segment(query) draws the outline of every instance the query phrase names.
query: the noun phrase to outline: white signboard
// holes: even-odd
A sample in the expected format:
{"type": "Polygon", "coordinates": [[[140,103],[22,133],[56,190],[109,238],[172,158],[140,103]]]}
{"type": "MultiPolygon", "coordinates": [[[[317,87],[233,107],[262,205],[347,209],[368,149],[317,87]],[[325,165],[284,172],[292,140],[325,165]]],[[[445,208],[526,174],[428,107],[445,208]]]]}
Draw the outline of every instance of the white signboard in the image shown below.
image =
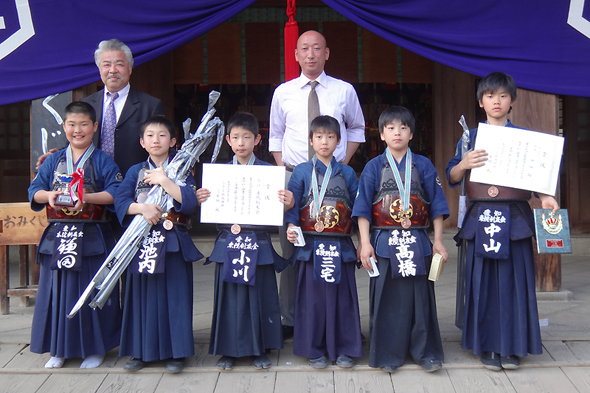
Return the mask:
{"type": "Polygon", "coordinates": [[[480,123],[478,129],[475,145],[475,149],[484,149],[488,154],[488,160],[483,167],[471,169],[471,181],[528,190],[550,195],[555,195],[564,143],[564,138],[544,133],[508,127],[503,127],[480,123]]]}
{"type": "Polygon", "coordinates": [[[279,201],[278,191],[285,188],[285,166],[244,165],[212,164],[203,164],[202,187],[208,189],[212,194],[201,206],[201,222],[210,223],[256,225],[281,226],[283,222],[284,205],[279,201]]]}

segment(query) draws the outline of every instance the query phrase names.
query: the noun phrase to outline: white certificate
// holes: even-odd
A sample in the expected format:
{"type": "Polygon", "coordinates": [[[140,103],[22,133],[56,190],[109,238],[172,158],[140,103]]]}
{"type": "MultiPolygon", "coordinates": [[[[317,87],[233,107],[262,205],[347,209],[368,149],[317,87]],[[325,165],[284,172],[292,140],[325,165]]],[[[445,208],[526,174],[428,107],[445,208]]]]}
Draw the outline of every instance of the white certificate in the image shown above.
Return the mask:
{"type": "Polygon", "coordinates": [[[471,169],[471,181],[528,190],[550,195],[555,195],[564,143],[564,137],[538,132],[508,127],[497,126],[480,123],[478,129],[475,145],[475,149],[485,149],[488,154],[488,160],[483,167],[471,169]]]}
{"type": "Polygon", "coordinates": [[[278,191],[285,188],[285,166],[245,165],[211,164],[203,164],[202,187],[208,189],[211,193],[210,197],[201,206],[201,222],[210,223],[256,225],[281,226],[283,222],[284,205],[279,201],[278,191]]]}

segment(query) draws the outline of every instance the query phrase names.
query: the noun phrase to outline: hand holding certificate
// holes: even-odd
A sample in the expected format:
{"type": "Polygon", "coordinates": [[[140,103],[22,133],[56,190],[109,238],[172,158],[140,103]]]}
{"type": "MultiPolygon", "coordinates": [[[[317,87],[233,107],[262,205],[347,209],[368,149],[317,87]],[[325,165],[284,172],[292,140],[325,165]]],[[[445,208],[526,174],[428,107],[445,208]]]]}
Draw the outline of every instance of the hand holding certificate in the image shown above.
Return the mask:
{"type": "Polygon", "coordinates": [[[480,123],[478,129],[474,150],[483,149],[488,153],[488,160],[484,166],[472,169],[470,181],[509,187],[539,192],[548,195],[555,195],[556,188],[564,142],[563,137],[527,130],[497,126],[480,123]]]}
{"type": "Polygon", "coordinates": [[[201,206],[201,223],[212,223],[281,226],[283,222],[284,205],[277,196],[279,191],[284,189],[285,179],[285,166],[203,164],[202,187],[210,191],[210,196],[201,206]]]}

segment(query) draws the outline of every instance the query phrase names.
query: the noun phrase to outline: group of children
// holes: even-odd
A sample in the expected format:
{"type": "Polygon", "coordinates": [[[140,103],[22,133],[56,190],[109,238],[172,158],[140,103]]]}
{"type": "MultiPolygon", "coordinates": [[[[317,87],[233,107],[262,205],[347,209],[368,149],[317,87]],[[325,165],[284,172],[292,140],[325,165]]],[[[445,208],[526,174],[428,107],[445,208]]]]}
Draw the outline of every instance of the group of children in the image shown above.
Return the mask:
{"type": "MultiPolygon", "coordinates": [[[[404,364],[407,354],[428,373],[441,369],[444,357],[437,316],[434,283],[427,279],[433,254],[439,253],[445,262],[449,255],[442,241],[443,220],[450,214],[440,179],[431,161],[408,148],[415,127],[413,114],[404,107],[389,107],[379,118],[380,136],[387,146],[384,153],[368,162],[358,180],[351,167],[337,162],[332,155],[340,141],[340,124],[331,116],[319,116],[310,123],[309,140],[315,154],[311,160],[295,167],[287,189],[278,191],[278,199],[285,207],[288,240],[298,246],[289,262],[279,256],[272,246],[268,227],[241,225],[220,225],[213,252],[206,263],[215,262],[215,294],[209,353],[221,356],[216,365],[221,369],[232,369],[237,358],[252,356],[255,369],[269,369],[268,350],[284,348],[276,276],[289,263],[298,268],[293,353],[308,358],[313,368],[326,368],[330,360],[343,368],[353,367],[353,358],[363,355],[355,271],[358,266],[379,274],[370,278],[370,366],[392,372],[404,364]],[[236,258],[248,258],[250,271],[236,278],[229,269],[236,258]],[[351,236],[358,226],[358,249],[354,246],[351,236]],[[427,232],[431,223],[435,232],[433,244],[427,232]]],[[[32,329],[31,352],[52,353],[47,368],[62,367],[65,358],[83,357],[82,368],[98,367],[109,350],[119,346],[119,355],[133,357],[123,367],[130,372],[141,369],[145,362],[167,360],[166,369],[174,374],[184,367],[183,359],[194,354],[192,326],[193,262],[202,258],[187,232],[188,218],[197,204],[205,202],[212,194],[205,188],[197,189],[191,175],[184,184],[176,184],[165,175],[169,148],[176,144],[174,126],[162,116],[148,119],[141,128],[141,142],[150,159],[131,168],[123,179],[112,159],[93,146],[92,137],[97,127],[95,112],[87,103],[75,102],[67,106],[64,127],[70,146],[47,158],[28,190],[33,210],[47,209],[49,225],[39,245],[40,282],[32,329]],[[113,246],[114,238],[107,218],[113,211],[123,226],[140,213],[153,227],[128,269],[122,314],[116,289],[103,309],[82,308],[72,320],[65,318],[113,246]],[[170,197],[166,208],[144,203],[146,192],[158,183],[170,197]]],[[[465,322],[462,347],[473,351],[487,368],[495,370],[518,368],[519,357],[541,352],[535,293],[531,217],[527,202],[530,193],[501,187],[498,199],[487,196],[467,178],[470,206],[457,240],[467,239],[465,322]],[[477,215],[483,209],[498,209],[512,217],[509,255],[500,260],[476,252],[477,215]]],[[[477,96],[490,124],[512,126],[507,117],[516,96],[515,82],[506,74],[494,73],[481,80],[477,96]]],[[[229,165],[269,165],[252,154],[259,141],[258,122],[252,114],[238,112],[228,122],[226,141],[235,154],[229,165]]],[[[458,152],[446,168],[450,187],[456,187],[470,169],[485,165],[486,151],[472,150],[462,158],[458,152]]],[[[543,207],[557,210],[557,202],[550,196],[540,195],[543,207]]],[[[472,130],[470,143],[472,147],[477,130],[472,130]]]]}

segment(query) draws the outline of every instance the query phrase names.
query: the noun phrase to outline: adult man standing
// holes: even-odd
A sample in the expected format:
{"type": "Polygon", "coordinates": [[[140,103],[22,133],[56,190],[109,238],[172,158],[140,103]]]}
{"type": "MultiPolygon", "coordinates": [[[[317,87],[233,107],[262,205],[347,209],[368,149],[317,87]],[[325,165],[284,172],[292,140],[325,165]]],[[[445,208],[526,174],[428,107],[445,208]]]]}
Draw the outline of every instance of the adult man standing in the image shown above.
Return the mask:
{"type": "MultiPolygon", "coordinates": [[[[133,56],[128,46],[116,39],[101,41],[95,52],[95,61],[100,73],[105,88],[81,100],[88,103],[95,109],[99,126],[93,138],[94,145],[109,154],[115,160],[123,176],[131,166],[147,159],[147,152],[141,146],[139,142],[139,131],[141,124],[151,116],[164,114],[162,101],[130,87],[129,81],[133,65],[133,56]]],[[[58,150],[53,148],[50,152],[39,157],[36,167],[39,168],[46,157],[58,150]]]]}
{"type": "MultiPolygon", "coordinates": [[[[285,165],[287,169],[287,183],[293,167],[310,159],[313,155],[309,140],[309,123],[318,115],[328,115],[337,119],[341,128],[341,142],[333,154],[337,161],[347,164],[360,144],[365,141],[365,122],[356,91],[350,83],[325,75],[324,66],[329,57],[330,52],[324,37],[316,31],[307,31],[299,37],[295,54],[302,71],[300,77],[279,85],[275,90],[272,101],[270,115],[269,149],[272,153],[278,165],[285,165]]],[[[293,320],[297,272],[295,268],[288,267],[281,274],[279,291],[284,337],[287,338],[293,335],[293,320]]],[[[286,230],[284,226],[280,237],[283,257],[289,258],[293,251],[292,245],[286,239],[286,230]]]]}
{"type": "Polygon", "coordinates": [[[129,81],[133,66],[133,56],[128,46],[116,39],[101,41],[95,52],[95,62],[100,72],[101,78],[104,84],[104,89],[87,97],[82,100],[93,106],[96,111],[99,128],[93,139],[94,145],[113,157],[124,175],[131,166],[147,159],[147,153],[141,146],[139,142],[139,130],[142,123],[151,116],[164,114],[162,101],[156,98],[136,90],[130,87],[129,81]]]}

